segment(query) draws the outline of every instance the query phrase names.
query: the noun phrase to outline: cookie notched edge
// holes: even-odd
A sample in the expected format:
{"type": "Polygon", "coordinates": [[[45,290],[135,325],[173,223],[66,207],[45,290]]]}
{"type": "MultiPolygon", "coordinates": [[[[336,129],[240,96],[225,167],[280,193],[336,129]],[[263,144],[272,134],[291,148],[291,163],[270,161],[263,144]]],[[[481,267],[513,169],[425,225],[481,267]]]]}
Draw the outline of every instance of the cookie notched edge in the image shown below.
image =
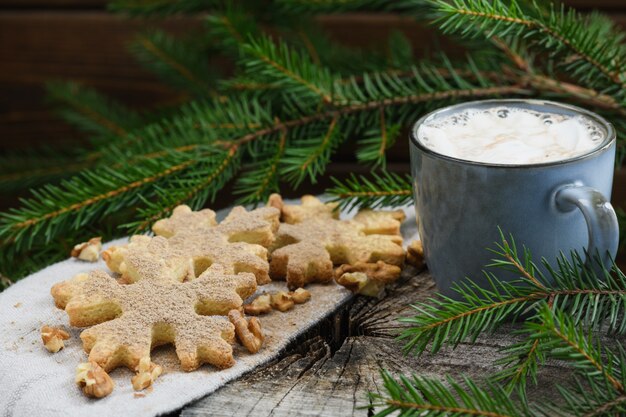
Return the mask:
{"type": "Polygon", "coordinates": [[[272,194],[267,205],[281,210],[281,222],[274,243],[270,248],[270,276],[274,279],[285,279],[291,290],[313,282],[324,283],[332,282],[334,275],[334,266],[343,264],[354,265],[358,263],[375,263],[381,261],[387,264],[398,266],[402,265],[405,258],[400,227],[405,215],[402,210],[387,211],[366,209],[360,211],[350,220],[338,220],[339,213],[337,203],[324,203],[315,197],[308,195],[302,197],[300,205],[286,205],[280,195],[272,194]]]}
{"type": "Polygon", "coordinates": [[[107,371],[123,366],[136,371],[142,359],[149,358],[152,349],[158,345],[173,344],[183,370],[190,371],[205,363],[221,368],[230,367],[235,363],[232,346],[235,340],[234,327],[225,316],[232,310],[242,310],[243,301],[256,291],[256,280],[252,273],[226,274],[218,268],[208,270],[192,282],[184,283],[165,280],[142,280],[132,284],[121,284],[104,271],[93,271],[88,274],[80,274],[72,279],[54,285],[51,290],[56,305],[67,312],[72,326],[79,327],[91,326],[80,334],[85,351],[89,354],[89,361],[93,361],[107,371]]]}
{"type": "Polygon", "coordinates": [[[109,248],[101,255],[112,271],[120,274],[125,282],[135,282],[141,279],[152,279],[164,276],[179,281],[194,279],[212,264],[216,263],[226,268],[230,273],[251,272],[255,274],[258,285],[270,283],[267,249],[274,241],[274,235],[279,226],[280,211],[269,206],[249,211],[240,206],[234,207],[222,222],[216,223],[215,212],[209,209],[193,211],[187,206],[177,206],[169,218],[159,220],[152,226],[156,236],[135,235],[131,237],[128,244],[109,248]]]}

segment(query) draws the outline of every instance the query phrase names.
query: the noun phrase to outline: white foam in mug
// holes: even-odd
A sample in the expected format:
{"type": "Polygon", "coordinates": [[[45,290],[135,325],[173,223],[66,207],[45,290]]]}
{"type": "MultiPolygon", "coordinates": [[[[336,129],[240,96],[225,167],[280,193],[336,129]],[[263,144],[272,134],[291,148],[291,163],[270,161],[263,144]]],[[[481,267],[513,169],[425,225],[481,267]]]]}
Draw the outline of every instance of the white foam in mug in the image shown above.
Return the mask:
{"type": "Polygon", "coordinates": [[[568,116],[512,107],[494,107],[487,109],[467,109],[455,114],[425,120],[418,128],[417,138],[424,146],[438,153],[460,159],[493,164],[518,165],[534,164],[569,159],[589,152],[601,145],[606,135],[603,129],[595,122],[581,115],[568,116]]]}

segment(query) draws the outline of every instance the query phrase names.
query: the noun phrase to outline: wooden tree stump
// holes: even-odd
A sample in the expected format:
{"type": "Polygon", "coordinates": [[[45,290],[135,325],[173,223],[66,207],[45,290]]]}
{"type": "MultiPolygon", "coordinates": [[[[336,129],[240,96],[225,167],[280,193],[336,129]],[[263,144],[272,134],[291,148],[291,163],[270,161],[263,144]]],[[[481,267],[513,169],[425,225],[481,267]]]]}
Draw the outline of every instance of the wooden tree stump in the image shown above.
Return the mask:
{"type": "MultiPolygon", "coordinates": [[[[351,303],[333,314],[293,344],[280,359],[223,387],[214,393],[186,407],[181,412],[182,416],[305,416],[368,416],[375,412],[368,397],[368,393],[383,393],[380,369],[384,368],[395,374],[417,374],[438,377],[466,375],[479,380],[497,371],[495,362],[500,355],[499,349],[514,342],[515,338],[510,334],[515,325],[508,325],[493,334],[482,336],[473,344],[461,344],[455,349],[444,349],[435,355],[426,354],[418,358],[412,355],[403,355],[400,342],[394,339],[403,326],[396,318],[415,314],[409,304],[424,300],[433,295],[435,286],[429,273],[408,269],[398,282],[388,288],[386,296],[380,299],[358,297],[351,303]]],[[[541,372],[538,388],[530,386],[528,391],[530,400],[541,390],[541,398],[557,397],[556,384],[571,380],[571,373],[564,363],[554,361],[547,364],[541,372]]]]}

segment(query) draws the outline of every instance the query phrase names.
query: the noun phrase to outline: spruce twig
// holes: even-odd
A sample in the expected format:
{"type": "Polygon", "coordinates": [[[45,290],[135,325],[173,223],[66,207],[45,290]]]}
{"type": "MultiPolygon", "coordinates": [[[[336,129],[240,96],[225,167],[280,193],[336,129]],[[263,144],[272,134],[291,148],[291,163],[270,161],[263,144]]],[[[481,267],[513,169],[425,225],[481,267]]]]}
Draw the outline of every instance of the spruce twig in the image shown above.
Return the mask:
{"type": "MultiPolygon", "coordinates": [[[[111,187],[76,176],[67,183],[80,185],[80,200],[36,189],[27,206],[13,211],[0,222],[0,239],[28,248],[28,229],[50,239],[55,235],[76,236],[84,218],[104,225],[125,195],[138,206],[131,224],[144,225],[160,213],[168,213],[176,202],[187,202],[198,208],[231,180],[242,202],[257,203],[285,182],[292,186],[317,181],[344,141],[357,139],[356,159],[376,170],[371,175],[340,180],[331,192],[346,198],[343,206],[376,206],[409,202],[410,181],[386,173],[386,155],[400,129],[427,110],[464,100],[513,95],[559,98],[574,101],[603,114],[612,121],[620,133],[626,131],[622,72],[624,52],[622,31],[601,15],[582,16],[567,9],[552,9],[525,1],[443,1],[329,0],[310,2],[295,0],[274,0],[267,4],[244,0],[236,5],[210,0],[116,0],[111,7],[131,15],[166,15],[207,12],[206,25],[192,36],[173,37],[161,32],[144,32],[134,46],[138,58],[151,70],[195,100],[175,108],[159,108],[149,113],[137,113],[88,88],[70,84],[51,84],[51,92],[68,120],[90,133],[92,144],[77,152],[71,163],[45,164],[29,184],[66,177],[73,170],[108,180],[112,168],[118,174],[111,187]],[[423,19],[436,18],[437,26],[472,41],[464,41],[473,58],[461,63],[439,55],[432,61],[416,60],[410,43],[401,34],[393,34],[386,45],[365,50],[336,44],[308,16],[349,10],[386,10],[423,19]],[[151,156],[166,170],[172,155],[203,160],[159,178],[134,186],[158,173],[151,169],[139,174],[151,156]],[[211,70],[214,58],[236,60],[234,76],[225,80],[211,70]],[[192,174],[194,170],[213,179],[207,182],[192,174]],[[232,145],[238,147],[231,160],[226,151],[232,145]],[[225,167],[213,178],[215,167],[225,167]],[[161,198],[166,191],[172,198],[161,198]]],[[[27,170],[13,169],[0,172],[11,180],[0,183],[13,188],[27,170]]]]}
{"type": "Polygon", "coordinates": [[[524,250],[524,260],[520,260],[514,239],[503,237],[495,252],[500,257],[492,264],[502,269],[519,271],[519,281],[502,282],[491,273],[491,289],[483,289],[470,282],[456,288],[464,299],[460,301],[440,296],[417,306],[419,316],[400,320],[411,325],[400,338],[408,341],[405,346],[406,351],[423,351],[430,342],[434,353],[444,345],[454,346],[463,341],[474,341],[480,332],[496,328],[499,320],[509,319],[524,311],[527,318],[518,331],[521,341],[502,349],[503,357],[497,361],[504,369],[481,383],[465,378],[459,381],[449,378],[445,381],[415,376],[410,378],[401,375],[395,379],[386,371],[381,371],[386,393],[374,395],[374,406],[382,408],[377,415],[383,416],[398,410],[401,415],[411,415],[416,410],[428,411],[428,415],[446,415],[451,412],[460,415],[527,415],[583,416],[610,415],[626,411],[626,351],[617,343],[617,352],[601,345],[597,333],[607,331],[623,334],[623,310],[626,299],[626,283],[623,272],[614,268],[612,276],[606,270],[600,278],[584,264],[576,253],[572,254],[572,261],[562,257],[556,268],[545,265],[550,273],[550,280],[539,274],[528,251],[524,250]],[[525,393],[527,378],[536,383],[539,370],[549,357],[571,364],[574,376],[568,386],[557,386],[561,400],[534,398],[531,403],[525,393]],[[569,298],[567,302],[556,300],[564,296],[569,298]],[[499,384],[504,381],[508,382],[506,388],[499,384]]]}

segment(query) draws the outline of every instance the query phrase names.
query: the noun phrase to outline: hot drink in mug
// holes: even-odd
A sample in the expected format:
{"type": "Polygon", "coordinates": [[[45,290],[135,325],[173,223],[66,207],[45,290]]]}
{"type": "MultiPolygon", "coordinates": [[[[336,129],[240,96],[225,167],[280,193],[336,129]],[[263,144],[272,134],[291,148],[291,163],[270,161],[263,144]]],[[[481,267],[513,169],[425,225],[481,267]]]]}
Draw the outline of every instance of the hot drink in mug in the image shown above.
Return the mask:
{"type": "MultiPolygon", "coordinates": [[[[424,245],[427,264],[440,290],[452,296],[451,285],[465,277],[486,285],[482,271],[494,256],[486,248],[493,248],[500,239],[498,227],[507,235],[511,233],[520,247],[526,246],[537,261],[542,257],[553,263],[561,253],[568,254],[574,249],[584,256],[585,251],[595,254],[608,265],[617,251],[618,231],[616,216],[609,202],[613,176],[615,152],[615,132],[610,124],[599,116],[580,108],[558,103],[534,100],[486,100],[447,107],[426,115],[415,124],[410,140],[412,173],[419,232],[424,245]]],[[[499,277],[510,278],[499,272],[499,277]]]]}

